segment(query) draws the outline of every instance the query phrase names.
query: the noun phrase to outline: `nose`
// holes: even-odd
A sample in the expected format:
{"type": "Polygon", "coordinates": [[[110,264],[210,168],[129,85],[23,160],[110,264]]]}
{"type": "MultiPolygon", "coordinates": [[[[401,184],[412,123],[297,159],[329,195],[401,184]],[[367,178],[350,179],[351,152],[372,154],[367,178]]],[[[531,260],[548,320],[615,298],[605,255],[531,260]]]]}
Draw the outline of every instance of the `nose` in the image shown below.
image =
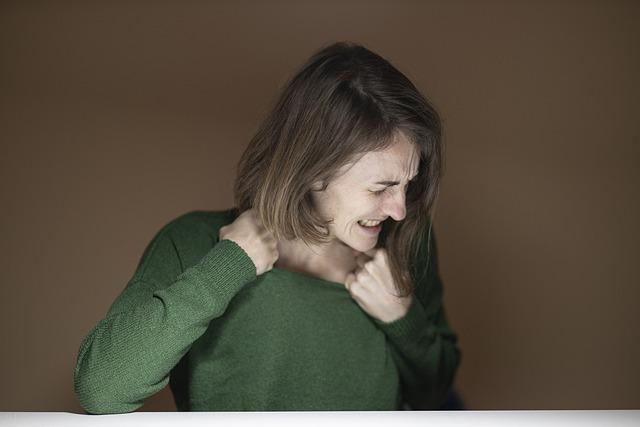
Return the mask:
{"type": "Polygon", "coordinates": [[[396,221],[400,221],[404,219],[406,215],[405,196],[404,192],[400,191],[396,191],[386,199],[383,208],[385,215],[392,217],[396,221]]]}

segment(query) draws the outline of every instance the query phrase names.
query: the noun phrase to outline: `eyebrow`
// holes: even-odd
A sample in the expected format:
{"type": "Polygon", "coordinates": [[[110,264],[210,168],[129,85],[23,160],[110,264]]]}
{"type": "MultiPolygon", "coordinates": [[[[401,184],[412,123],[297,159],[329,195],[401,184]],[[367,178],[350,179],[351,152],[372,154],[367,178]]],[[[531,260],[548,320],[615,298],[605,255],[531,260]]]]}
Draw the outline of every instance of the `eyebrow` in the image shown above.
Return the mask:
{"type": "MultiPolygon", "coordinates": [[[[400,182],[398,181],[390,181],[386,180],[384,181],[380,181],[373,183],[376,184],[387,186],[392,186],[400,184],[400,182]]],[[[410,181],[411,181],[417,177],[417,174],[412,177],[410,181]]]]}

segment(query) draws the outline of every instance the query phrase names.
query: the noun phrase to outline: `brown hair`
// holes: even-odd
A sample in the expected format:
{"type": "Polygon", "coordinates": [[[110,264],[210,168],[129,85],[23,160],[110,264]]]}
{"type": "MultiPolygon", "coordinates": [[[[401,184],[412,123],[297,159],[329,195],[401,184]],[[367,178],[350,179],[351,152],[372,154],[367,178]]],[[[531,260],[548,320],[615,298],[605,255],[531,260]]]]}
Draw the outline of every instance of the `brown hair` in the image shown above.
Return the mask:
{"type": "MultiPolygon", "coordinates": [[[[418,265],[413,265],[422,238],[430,245],[432,209],[438,194],[442,170],[441,120],[436,110],[406,77],[386,60],[362,46],[351,42],[340,42],[322,48],[311,57],[285,86],[276,104],[261,125],[240,159],[234,189],[235,201],[239,212],[254,208],[263,225],[278,239],[300,239],[310,245],[328,242],[328,223],[315,211],[311,196],[312,183],[323,182],[323,191],[340,168],[357,160],[367,152],[385,149],[393,143],[398,131],[419,147],[420,161],[418,177],[406,187],[406,217],[401,221],[384,220],[378,246],[386,248],[392,273],[399,295],[408,296],[415,288],[410,274],[416,274],[418,265]]],[[[420,264],[428,261],[418,260],[420,264]]]]}

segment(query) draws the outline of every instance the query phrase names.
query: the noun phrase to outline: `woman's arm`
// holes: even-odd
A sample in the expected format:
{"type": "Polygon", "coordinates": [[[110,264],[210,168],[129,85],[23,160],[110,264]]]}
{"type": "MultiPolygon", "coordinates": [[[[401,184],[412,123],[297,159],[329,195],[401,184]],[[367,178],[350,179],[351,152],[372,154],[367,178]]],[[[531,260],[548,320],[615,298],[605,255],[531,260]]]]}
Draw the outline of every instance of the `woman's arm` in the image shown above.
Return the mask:
{"type": "Polygon", "coordinates": [[[74,373],[74,388],[81,405],[87,412],[98,414],[131,412],[141,407],[146,399],[167,386],[170,372],[192,345],[206,330],[211,320],[222,315],[231,300],[245,284],[255,279],[256,269],[250,257],[232,240],[221,240],[196,264],[183,270],[183,262],[178,251],[180,234],[171,232],[174,225],[170,224],[159,232],[146,249],[134,276],[112,305],[107,314],[84,339],[81,344],[74,373]]]}
{"type": "Polygon", "coordinates": [[[461,360],[461,353],[457,345],[457,337],[448,324],[442,300],[443,290],[438,271],[438,263],[435,236],[432,228],[429,250],[429,239],[425,239],[418,253],[417,266],[423,265],[418,270],[414,295],[408,312],[401,318],[389,323],[374,320],[387,336],[391,344],[391,351],[400,373],[404,400],[413,409],[436,409],[443,403],[452,384],[458,366],[461,360]]]}

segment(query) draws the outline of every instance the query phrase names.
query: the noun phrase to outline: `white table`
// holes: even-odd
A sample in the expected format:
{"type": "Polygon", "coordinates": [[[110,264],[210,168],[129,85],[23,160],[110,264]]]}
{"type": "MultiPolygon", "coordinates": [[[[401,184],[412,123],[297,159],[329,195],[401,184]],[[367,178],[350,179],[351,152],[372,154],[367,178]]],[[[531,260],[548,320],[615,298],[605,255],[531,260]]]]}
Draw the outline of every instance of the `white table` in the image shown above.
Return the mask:
{"type": "Polygon", "coordinates": [[[485,426],[543,426],[547,427],[562,426],[601,426],[605,427],[626,426],[640,427],[640,410],[552,410],[528,411],[399,411],[395,412],[373,411],[261,412],[138,412],[114,415],[85,415],[62,412],[0,412],[0,427],[27,426],[65,427],[82,426],[135,426],[174,427],[178,426],[271,427],[337,427],[341,426],[358,427],[386,427],[395,425],[399,427],[466,426],[480,427],[485,426]]]}

